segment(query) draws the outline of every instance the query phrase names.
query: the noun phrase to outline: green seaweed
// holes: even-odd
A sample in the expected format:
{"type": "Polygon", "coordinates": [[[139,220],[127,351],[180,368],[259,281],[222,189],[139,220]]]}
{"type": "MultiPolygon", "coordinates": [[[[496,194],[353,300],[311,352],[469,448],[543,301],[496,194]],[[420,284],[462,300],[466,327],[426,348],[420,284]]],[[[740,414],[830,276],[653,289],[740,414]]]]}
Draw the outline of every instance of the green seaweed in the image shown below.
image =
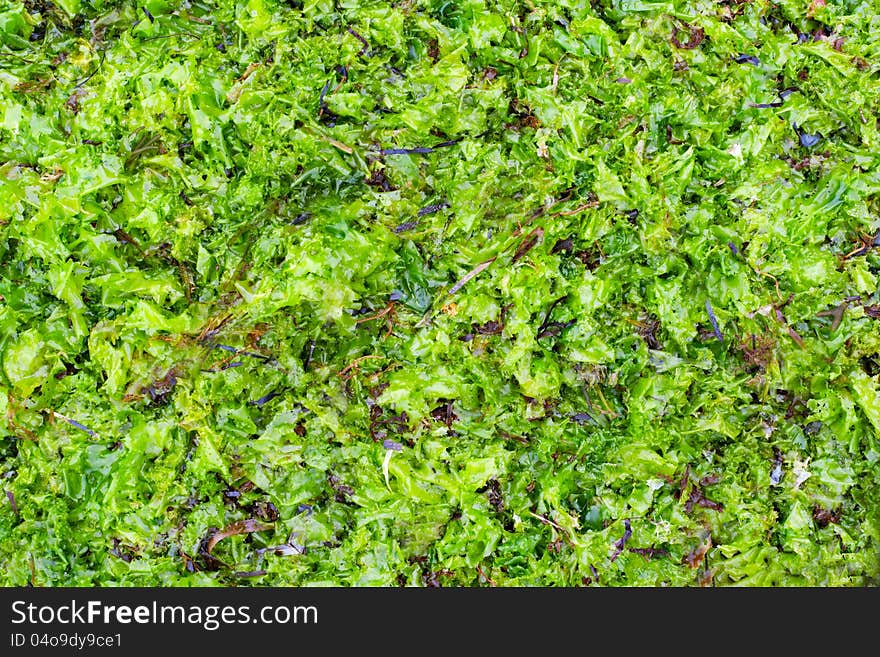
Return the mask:
{"type": "Polygon", "coordinates": [[[5,585],[678,586],[859,586],[880,584],[880,122],[880,5],[875,1],[805,2],[412,0],[280,1],[272,0],[4,2],[0,6],[0,456],[0,583],[5,585]]]}

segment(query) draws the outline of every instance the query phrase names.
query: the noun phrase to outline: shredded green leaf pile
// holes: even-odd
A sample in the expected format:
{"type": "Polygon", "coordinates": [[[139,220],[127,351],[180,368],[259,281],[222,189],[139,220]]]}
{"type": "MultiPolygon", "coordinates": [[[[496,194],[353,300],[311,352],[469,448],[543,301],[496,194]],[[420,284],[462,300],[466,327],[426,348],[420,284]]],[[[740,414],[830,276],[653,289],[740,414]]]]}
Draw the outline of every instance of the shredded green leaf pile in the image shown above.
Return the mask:
{"type": "Polygon", "coordinates": [[[880,584],[880,6],[876,0],[595,0],[411,0],[1,1],[0,12],[0,583],[5,585],[860,586],[880,584]]]}

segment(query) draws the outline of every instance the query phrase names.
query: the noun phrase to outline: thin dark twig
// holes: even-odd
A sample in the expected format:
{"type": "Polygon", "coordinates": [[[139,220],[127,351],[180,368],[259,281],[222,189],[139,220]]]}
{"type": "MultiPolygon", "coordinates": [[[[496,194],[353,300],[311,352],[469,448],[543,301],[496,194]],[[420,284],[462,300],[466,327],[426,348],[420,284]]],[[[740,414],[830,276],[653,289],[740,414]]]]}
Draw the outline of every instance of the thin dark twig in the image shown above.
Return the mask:
{"type": "Polygon", "coordinates": [[[400,155],[423,154],[428,154],[440,148],[448,147],[460,142],[463,138],[457,138],[452,140],[448,140],[437,144],[432,147],[397,148],[385,148],[380,150],[380,154],[385,155],[400,155]]]}
{"type": "Polygon", "coordinates": [[[527,254],[537,243],[544,236],[544,231],[542,227],[538,226],[531,231],[522,242],[516,251],[512,259],[512,263],[515,263],[527,254]]]}
{"type": "Polygon", "coordinates": [[[330,87],[330,81],[328,80],[323,87],[320,93],[319,98],[319,106],[322,110],[325,106],[325,97],[330,87]]]}
{"type": "Polygon", "coordinates": [[[832,332],[837,330],[843,318],[844,313],[847,309],[850,301],[846,300],[834,308],[817,313],[817,317],[832,317],[833,319],[830,329],[832,332]]]}
{"type": "Polygon", "coordinates": [[[274,390],[256,400],[249,401],[248,405],[260,407],[264,405],[281,394],[280,392],[274,390]]]}
{"type": "Polygon", "coordinates": [[[28,64],[35,64],[36,62],[32,60],[29,60],[14,53],[10,52],[0,52],[0,55],[13,57],[22,61],[28,64]]]}
{"type": "Polygon", "coordinates": [[[558,305],[567,299],[568,295],[566,294],[552,302],[546,314],[543,322],[540,326],[537,332],[538,336],[539,335],[544,332],[549,325],[551,316],[557,305],[558,305]]]}
{"type": "Polygon", "coordinates": [[[364,46],[358,54],[367,56],[367,57],[371,56],[369,52],[370,47],[368,41],[361,35],[352,28],[347,28],[347,32],[356,38],[364,46]]]}
{"type": "Polygon", "coordinates": [[[144,42],[161,39],[174,37],[179,36],[189,36],[193,38],[198,40],[203,38],[203,37],[192,32],[184,31],[180,32],[164,35],[158,35],[144,38],[139,41],[144,42]]]}
{"type": "Polygon", "coordinates": [[[632,536],[633,532],[632,532],[630,519],[626,518],[624,521],[624,533],[622,537],[613,543],[615,550],[609,561],[613,562],[618,558],[625,548],[627,542],[632,536]]]}
{"type": "Polygon", "coordinates": [[[465,275],[449,290],[449,294],[453,294],[460,290],[465,284],[484,270],[496,260],[497,256],[495,256],[481,263],[465,275]]]}
{"type": "Polygon", "coordinates": [[[440,203],[426,206],[418,210],[417,215],[420,217],[435,213],[450,207],[449,203],[444,201],[440,203]]]}
{"type": "Polygon", "coordinates": [[[95,436],[96,432],[88,427],[68,417],[57,412],[54,412],[54,416],[59,418],[63,420],[72,426],[86,433],[90,436],[95,436]]]}
{"type": "Polygon", "coordinates": [[[397,148],[383,149],[380,151],[382,155],[399,155],[422,154],[427,154],[433,152],[434,148],[424,147],[417,147],[415,148],[397,148]]]}
{"type": "Polygon", "coordinates": [[[720,341],[723,342],[723,336],[720,330],[718,321],[714,313],[711,305],[708,298],[705,303],[705,307],[711,323],[715,337],[720,341]]]}
{"type": "Polygon", "coordinates": [[[101,53],[101,58],[99,63],[93,72],[87,76],[84,80],[75,85],[74,89],[79,89],[89,81],[93,77],[99,72],[103,65],[105,60],[106,55],[103,50],[101,53]]]}
{"type": "Polygon", "coordinates": [[[768,108],[774,108],[783,106],[783,101],[775,101],[777,102],[761,103],[750,103],[749,106],[753,108],[757,108],[761,109],[768,108]]]}

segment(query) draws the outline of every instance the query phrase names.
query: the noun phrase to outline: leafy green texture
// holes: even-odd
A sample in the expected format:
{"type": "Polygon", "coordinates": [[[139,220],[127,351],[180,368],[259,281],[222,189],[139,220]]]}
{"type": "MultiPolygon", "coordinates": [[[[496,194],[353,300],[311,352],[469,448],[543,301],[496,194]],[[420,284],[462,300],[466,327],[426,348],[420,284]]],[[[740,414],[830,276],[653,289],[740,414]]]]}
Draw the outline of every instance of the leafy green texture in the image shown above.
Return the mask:
{"type": "Polygon", "coordinates": [[[880,3],[862,2],[488,0],[128,2],[0,2],[0,476],[0,582],[9,585],[775,585],[877,585],[880,538],[880,238],[880,3]]]}

